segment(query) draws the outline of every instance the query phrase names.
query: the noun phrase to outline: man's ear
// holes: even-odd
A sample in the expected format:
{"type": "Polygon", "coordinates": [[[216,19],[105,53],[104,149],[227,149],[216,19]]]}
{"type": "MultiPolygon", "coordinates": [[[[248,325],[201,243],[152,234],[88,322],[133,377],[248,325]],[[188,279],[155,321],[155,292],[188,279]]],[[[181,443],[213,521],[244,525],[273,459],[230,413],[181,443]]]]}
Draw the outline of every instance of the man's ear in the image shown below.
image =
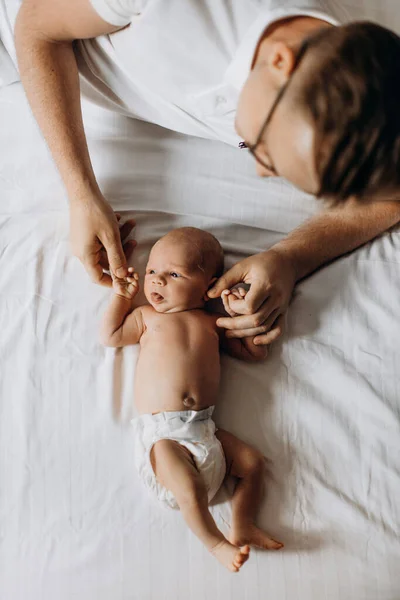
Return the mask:
{"type": "Polygon", "coordinates": [[[207,293],[208,291],[214,284],[218,279],[217,277],[213,277],[210,281],[208,286],[207,291],[203,297],[204,301],[209,301],[210,299],[207,293]]]}
{"type": "Polygon", "coordinates": [[[294,69],[296,56],[293,49],[282,41],[276,41],[272,43],[267,61],[269,71],[272,76],[273,80],[277,87],[280,87],[286,83],[294,69]]]}

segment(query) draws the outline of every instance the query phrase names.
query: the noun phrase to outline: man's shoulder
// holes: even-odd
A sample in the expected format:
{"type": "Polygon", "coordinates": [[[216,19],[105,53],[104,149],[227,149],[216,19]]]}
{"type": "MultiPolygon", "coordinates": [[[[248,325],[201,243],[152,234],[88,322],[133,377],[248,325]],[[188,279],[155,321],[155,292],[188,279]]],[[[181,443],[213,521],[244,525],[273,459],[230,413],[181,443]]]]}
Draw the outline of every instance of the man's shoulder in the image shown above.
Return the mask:
{"type": "Polygon", "coordinates": [[[97,13],[103,20],[112,25],[123,27],[130,23],[133,17],[138,16],[144,12],[148,4],[150,4],[151,0],[90,0],[91,5],[97,13]]]}
{"type": "Polygon", "coordinates": [[[294,15],[297,11],[300,14],[307,12],[314,13],[322,18],[325,15],[331,21],[341,24],[352,20],[352,17],[348,10],[342,3],[335,0],[260,0],[260,10],[267,9],[273,11],[286,12],[294,15]]]}

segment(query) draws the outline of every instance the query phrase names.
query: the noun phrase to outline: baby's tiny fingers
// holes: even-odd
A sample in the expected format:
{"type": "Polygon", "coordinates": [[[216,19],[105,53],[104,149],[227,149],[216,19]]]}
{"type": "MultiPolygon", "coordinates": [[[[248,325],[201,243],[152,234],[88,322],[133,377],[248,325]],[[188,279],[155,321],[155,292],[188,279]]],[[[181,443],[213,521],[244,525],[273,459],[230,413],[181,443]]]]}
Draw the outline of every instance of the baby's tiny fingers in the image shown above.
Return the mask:
{"type": "Polygon", "coordinates": [[[230,317],[234,317],[236,314],[230,307],[229,303],[229,299],[230,293],[228,289],[228,291],[224,290],[224,291],[221,295],[223,306],[226,312],[230,317]]]}
{"type": "Polygon", "coordinates": [[[230,294],[231,298],[236,299],[240,299],[243,297],[240,294],[239,290],[235,288],[233,288],[230,294]]]}

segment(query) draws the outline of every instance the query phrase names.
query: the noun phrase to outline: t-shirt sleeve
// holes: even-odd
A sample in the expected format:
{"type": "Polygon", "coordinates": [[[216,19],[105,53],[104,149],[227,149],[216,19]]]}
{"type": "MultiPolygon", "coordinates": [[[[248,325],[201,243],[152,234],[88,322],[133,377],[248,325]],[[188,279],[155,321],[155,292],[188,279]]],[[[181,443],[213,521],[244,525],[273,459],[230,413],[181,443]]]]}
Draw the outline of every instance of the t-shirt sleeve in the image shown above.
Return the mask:
{"type": "Polygon", "coordinates": [[[132,17],[141,13],[148,2],[148,0],[90,0],[91,5],[101,18],[109,24],[117,26],[124,26],[131,22],[132,17]]]}

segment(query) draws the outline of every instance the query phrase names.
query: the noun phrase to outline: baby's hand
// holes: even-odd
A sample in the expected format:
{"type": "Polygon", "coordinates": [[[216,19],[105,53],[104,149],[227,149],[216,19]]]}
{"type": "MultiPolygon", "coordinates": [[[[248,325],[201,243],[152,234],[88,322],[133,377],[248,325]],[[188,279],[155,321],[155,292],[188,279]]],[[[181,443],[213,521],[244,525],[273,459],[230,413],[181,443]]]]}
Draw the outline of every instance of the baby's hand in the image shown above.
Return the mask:
{"type": "Polygon", "coordinates": [[[234,309],[234,305],[236,300],[241,300],[245,297],[247,292],[244,288],[240,287],[238,288],[234,288],[231,290],[227,289],[222,292],[221,296],[223,304],[225,310],[229,316],[233,317],[238,316],[234,309]]]}
{"type": "Polygon", "coordinates": [[[115,294],[125,298],[131,300],[135,297],[139,290],[139,275],[135,272],[133,267],[128,267],[128,276],[124,278],[117,278],[114,274],[113,279],[113,287],[115,294]]]}

